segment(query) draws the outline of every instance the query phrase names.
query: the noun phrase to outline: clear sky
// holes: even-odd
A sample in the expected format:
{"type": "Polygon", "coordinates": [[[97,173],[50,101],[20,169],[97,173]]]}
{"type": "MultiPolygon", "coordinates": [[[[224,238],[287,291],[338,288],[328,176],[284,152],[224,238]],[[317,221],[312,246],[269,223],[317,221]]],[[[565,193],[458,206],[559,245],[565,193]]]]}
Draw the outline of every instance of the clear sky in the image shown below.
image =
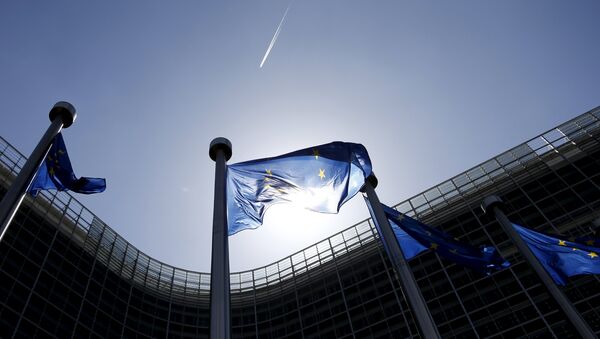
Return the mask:
{"type": "MultiPolygon", "coordinates": [[[[408,1],[296,0],[291,7],[274,46],[262,69],[258,67],[289,2],[285,1],[104,1],[4,1],[0,3],[0,134],[28,156],[48,125],[47,112],[57,100],[68,100],[78,109],[78,121],[63,133],[77,175],[105,177],[109,185],[105,193],[77,197],[98,216],[142,251],[171,265],[209,272],[213,202],[214,164],[208,157],[208,145],[215,136],[226,136],[234,144],[231,163],[275,155],[336,140],[363,143],[368,149],[380,183],[377,190],[382,203],[395,204],[600,104],[600,1],[408,1]]],[[[356,197],[337,215],[324,215],[281,204],[269,210],[264,226],[254,231],[244,231],[230,238],[231,270],[238,271],[271,263],[368,217],[362,198],[356,197]]]]}

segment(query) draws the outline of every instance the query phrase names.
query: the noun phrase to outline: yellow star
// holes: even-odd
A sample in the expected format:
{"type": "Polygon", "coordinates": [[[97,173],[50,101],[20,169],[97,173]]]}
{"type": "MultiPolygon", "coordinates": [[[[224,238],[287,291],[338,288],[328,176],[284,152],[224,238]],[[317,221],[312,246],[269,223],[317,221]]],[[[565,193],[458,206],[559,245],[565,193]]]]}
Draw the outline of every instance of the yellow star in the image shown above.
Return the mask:
{"type": "Polygon", "coordinates": [[[432,234],[432,233],[428,231],[424,232],[429,236],[433,235],[432,234]]]}
{"type": "Polygon", "coordinates": [[[400,222],[406,217],[402,214],[399,214],[396,219],[396,220],[400,222]]]}
{"type": "Polygon", "coordinates": [[[53,167],[50,167],[48,170],[49,174],[52,176],[56,175],[55,174],[55,171],[53,167]]]}
{"type": "Polygon", "coordinates": [[[318,175],[321,179],[322,180],[324,179],[325,175],[325,173],[323,169],[319,169],[319,175],[318,175]]]}
{"type": "Polygon", "coordinates": [[[270,184],[268,184],[264,185],[265,190],[266,189],[269,189],[271,187],[270,184]]]}
{"type": "Polygon", "coordinates": [[[592,239],[589,240],[588,241],[587,239],[586,244],[591,246],[594,245],[595,241],[592,239]]]}
{"type": "Polygon", "coordinates": [[[313,149],[313,155],[314,155],[316,160],[318,160],[319,154],[319,153],[318,149],[313,149]]]}
{"type": "Polygon", "coordinates": [[[588,253],[588,255],[589,256],[593,259],[593,258],[598,257],[598,253],[597,255],[595,252],[592,252],[588,253]]]}
{"type": "Polygon", "coordinates": [[[266,170],[266,174],[269,175],[264,177],[264,181],[268,181],[272,179],[267,176],[271,176],[272,174],[270,169],[266,169],[265,172],[266,170]]]}
{"type": "Polygon", "coordinates": [[[578,249],[576,248],[572,248],[572,251],[576,251],[578,249]]]}
{"type": "Polygon", "coordinates": [[[559,240],[559,241],[558,245],[562,246],[566,246],[566,242],[563,240],[559,240]]]}
{"type": "Polygon", "coordinates": [[[438,244],[436,243],[431,243],[430,248],[431,249],[436,250],[438,248],[438,244]]]}
{"type": "Polygon", "coordinates": [[[457,250],[455,249],[451,249],[450,252],[454,254],[457,254],[457,250]]]}
{"type": "Polygon", "coordinates": [[[65,153],[63,150],[59,149],[58,152],[59,155],[61,155],[65,153]]]}

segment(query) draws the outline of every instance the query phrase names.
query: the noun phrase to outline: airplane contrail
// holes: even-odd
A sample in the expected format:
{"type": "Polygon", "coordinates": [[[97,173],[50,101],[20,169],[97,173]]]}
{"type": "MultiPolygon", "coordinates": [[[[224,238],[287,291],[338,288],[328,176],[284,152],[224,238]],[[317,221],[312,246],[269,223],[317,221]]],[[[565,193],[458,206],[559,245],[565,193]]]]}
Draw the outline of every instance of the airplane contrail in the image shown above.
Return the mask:
{"type": "Polygon", "coordinates": [[[292,0],[285,11],[283,16],[279,24],[271,41],[261,62],[259,68],[262,68],[266,60],[270,53],[270,52],[274,45],[276,41],[281,30],[282,25],[292,4],[294,0],[292,0]]]}

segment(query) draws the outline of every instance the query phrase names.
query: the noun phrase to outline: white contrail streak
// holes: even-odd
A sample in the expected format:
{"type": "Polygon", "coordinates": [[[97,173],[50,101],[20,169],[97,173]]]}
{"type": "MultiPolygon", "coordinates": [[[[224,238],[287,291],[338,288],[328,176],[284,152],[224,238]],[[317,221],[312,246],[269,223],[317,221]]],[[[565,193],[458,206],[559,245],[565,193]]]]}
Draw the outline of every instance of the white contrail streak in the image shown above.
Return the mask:
{"type": "Polygon", "coordinates": [[[283,23],[292,4],[294,0],[292,0],[285,11],[283,16],[270,43],[262,60],[260,64],[259,68],[262,68],[266,60],[270,53],[270,52],[274,45],[280,33],[282,26],[283,23]]]}

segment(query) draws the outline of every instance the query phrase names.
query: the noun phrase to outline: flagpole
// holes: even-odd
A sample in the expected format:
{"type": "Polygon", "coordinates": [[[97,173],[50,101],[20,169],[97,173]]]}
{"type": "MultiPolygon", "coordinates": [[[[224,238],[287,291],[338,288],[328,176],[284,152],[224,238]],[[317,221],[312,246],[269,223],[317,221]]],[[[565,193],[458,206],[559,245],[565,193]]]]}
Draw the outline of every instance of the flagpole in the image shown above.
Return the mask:
{"type": "Polygon", "coordinates": [[[538,276],[582,337],[583,338],[597,338],[587,323],[569,300],[565,294],[560,290],[551,277],[526,244],[514,228],[502,209],[504,204],[498,196],[492,195],[484,199],[481,205],[482,210],[486,213],[493,213],[497,221],[519,251],[534,270],[538,276]]]}
{"type": "Polygon", "coordinates": [[[381,233],[380,236],[386,247],[390,252],[390,258],[398,274],[404,294],[407,299],[415,317],[422,334],[426,338],[440,338],[439,333],[432,317],[428,309],[424,298],[419,289],[413,274],[407,262],[386,216],[382,206],[375,191],[378,181],[372,173],[367,179],[362,189],[366,194],[369,202],[371,206],[372,216],[379,227],[381,233]]]}
{"type": "Polygon", "coordinates": [[[212,246],[210,296],[210,338],[230,339],[230,281],[229,266],[228,243],[228,230],[226,196],[226,161],[230,159],[232,155],[232,146],[230,140],[220,137],[215,139],[210,143],[209,154],[210,158],[216,163],[213,223],[212,246]]]}
{"type": "Polygon", "coordinates": [[[63,128],[67,128],[72,125],[77,115],[75,109],[69,102],[61,101],[56,103],[49,113],[50,125],[18,174],[0,203],[0,243],[24,198],[26,192],[40,165],[44,160],[54,138],[63,128]]]}

